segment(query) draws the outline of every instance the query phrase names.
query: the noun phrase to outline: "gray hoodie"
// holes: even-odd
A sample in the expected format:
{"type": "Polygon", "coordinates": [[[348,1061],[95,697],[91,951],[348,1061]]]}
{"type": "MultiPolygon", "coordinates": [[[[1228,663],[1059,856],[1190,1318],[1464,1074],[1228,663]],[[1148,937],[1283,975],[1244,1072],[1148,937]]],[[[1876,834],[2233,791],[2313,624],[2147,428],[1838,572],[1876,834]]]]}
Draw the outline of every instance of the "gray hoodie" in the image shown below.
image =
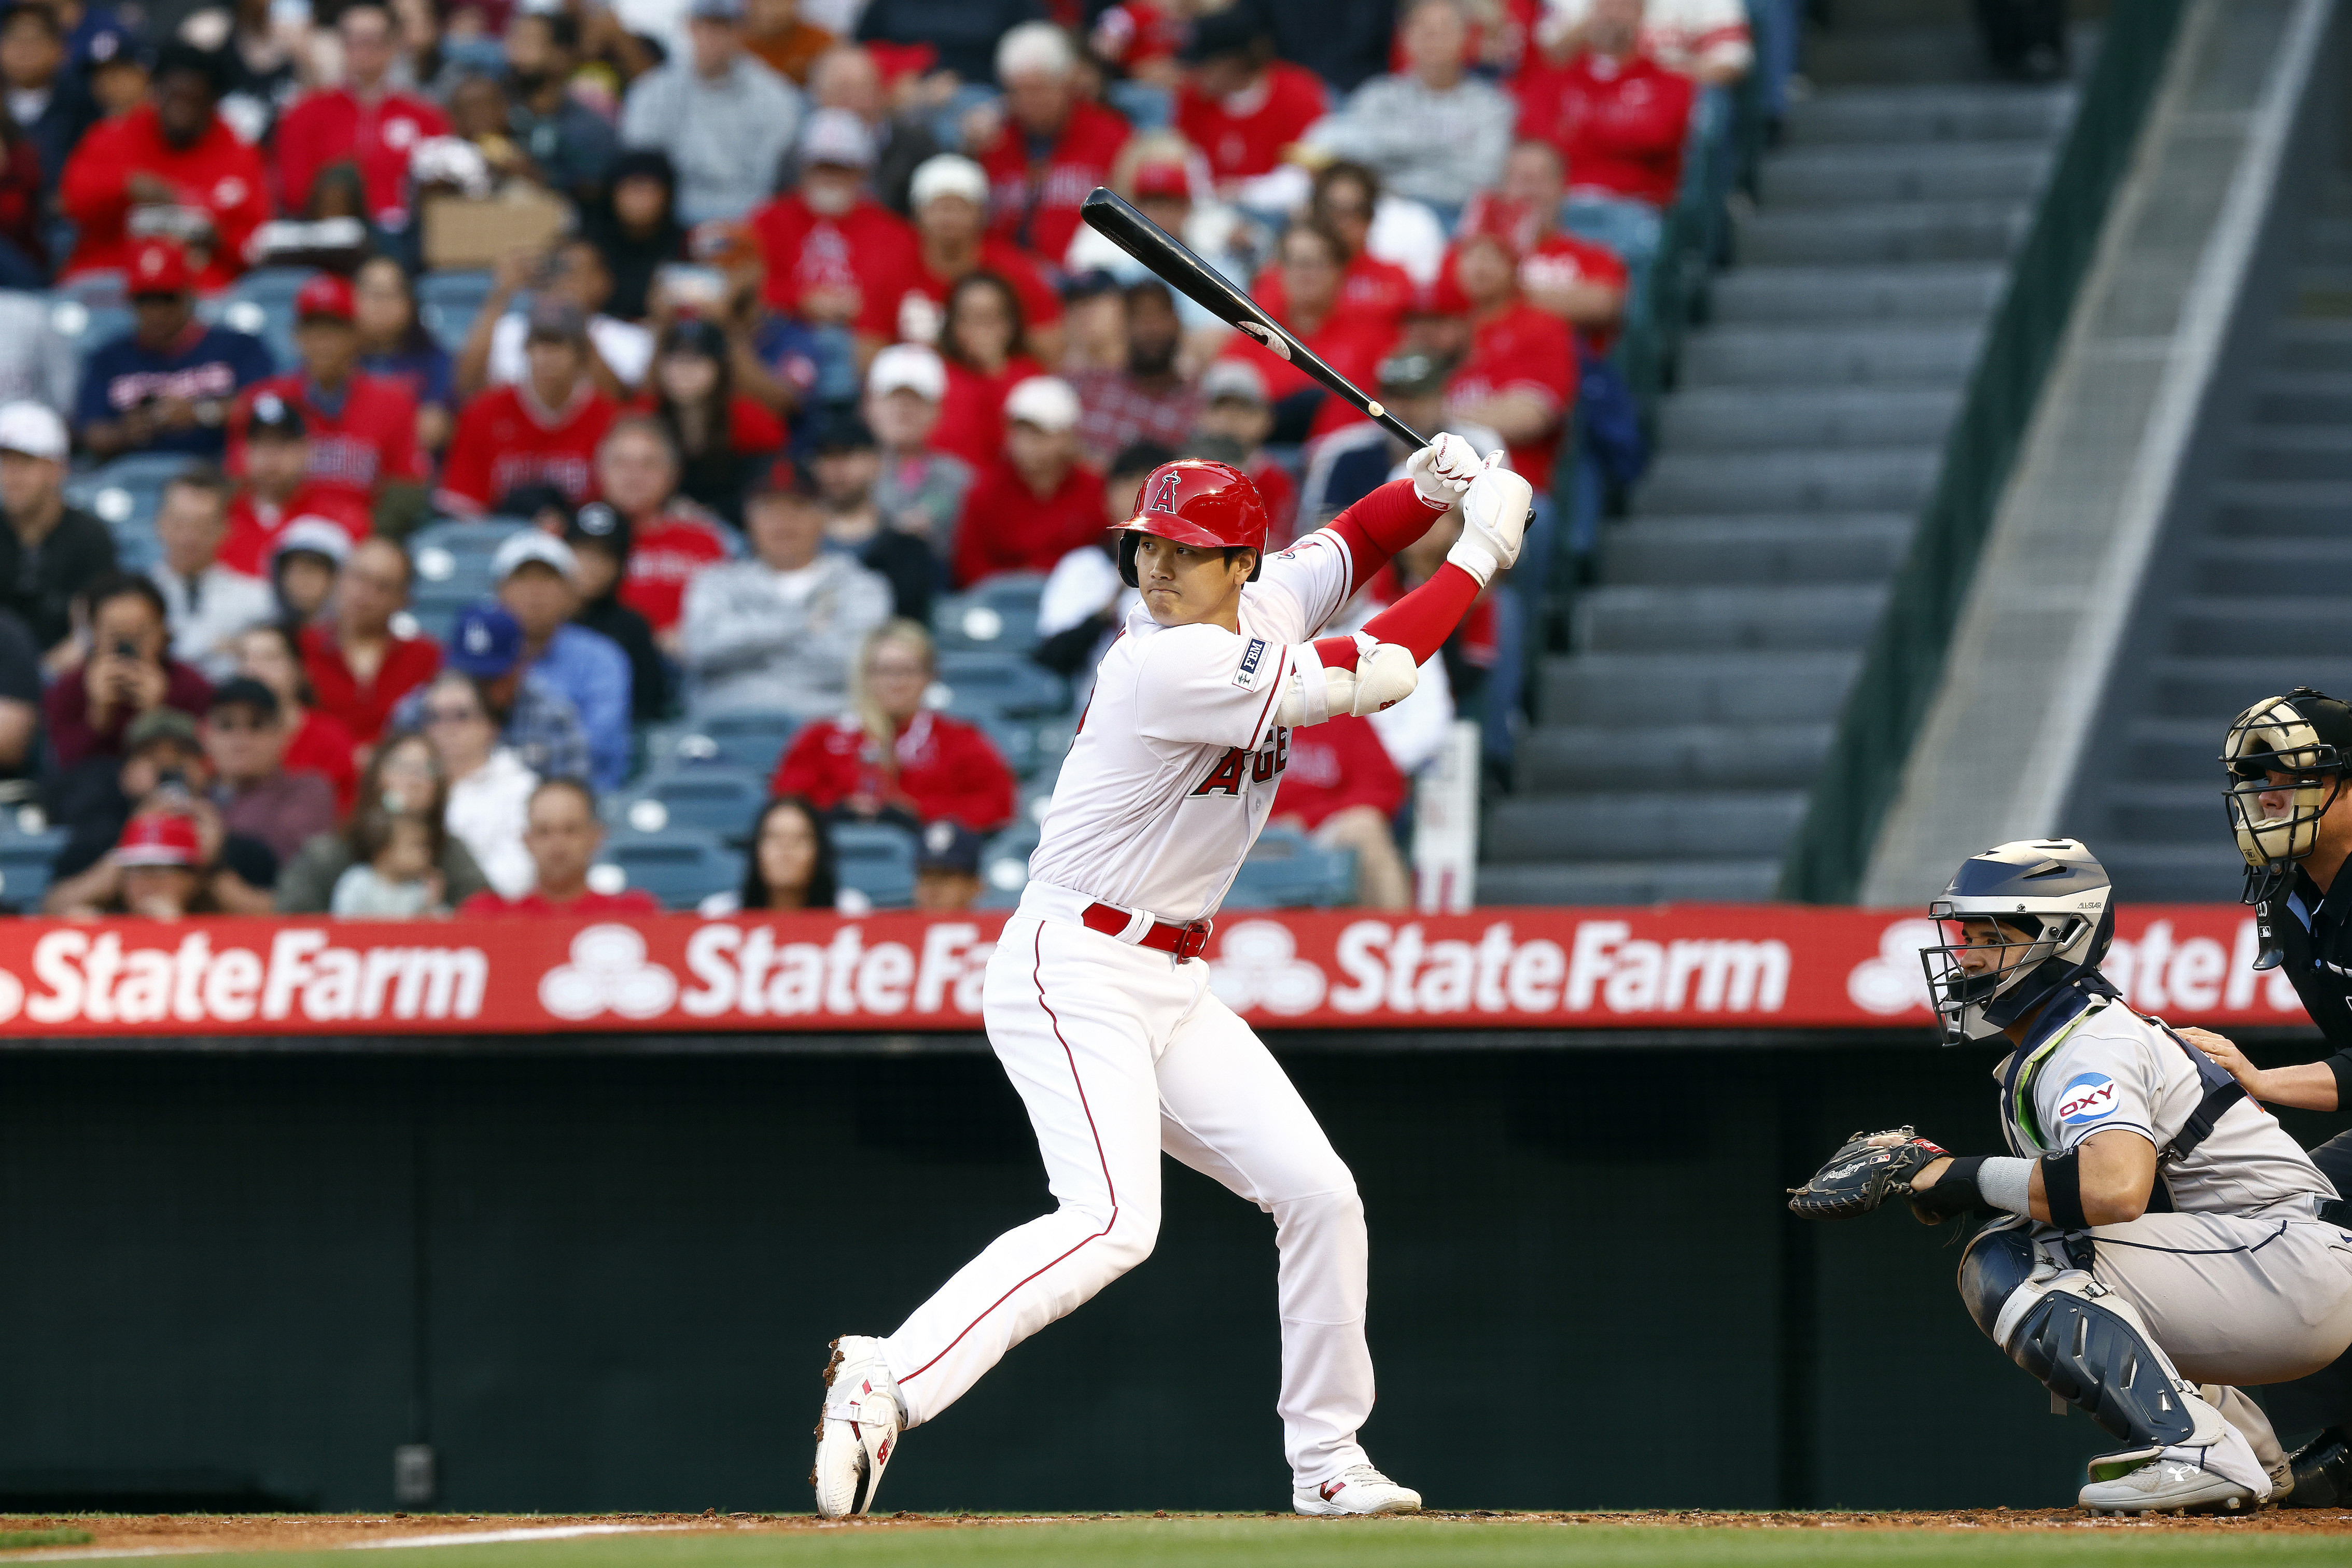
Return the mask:
{"type": "Polygon", "coordinates": [[[757,707],[810,718],[841,711],[846,704],[850,672],[863,638],[889,616],[893,597],[886,581],[845,554],[826,553],[800,572],[782,573],[757,559],[714,564],[692,578],[685,595],[680,622],[690,704],[696,708],[757,707]]]}

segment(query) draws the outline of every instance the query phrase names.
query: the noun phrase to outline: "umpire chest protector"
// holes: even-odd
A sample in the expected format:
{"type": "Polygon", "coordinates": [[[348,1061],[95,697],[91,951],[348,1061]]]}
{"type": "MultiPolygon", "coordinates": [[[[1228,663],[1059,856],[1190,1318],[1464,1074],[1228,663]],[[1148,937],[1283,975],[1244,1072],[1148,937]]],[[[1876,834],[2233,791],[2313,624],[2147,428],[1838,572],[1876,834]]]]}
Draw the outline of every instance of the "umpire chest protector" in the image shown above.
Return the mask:
{"type": "Polygon", "coordinates": [[[2257,969],[2282,968],[2315,1024],[2339,1052],[2352,1047],[2352,876],[2340,877],[2326,896],[2299,869],[2270,889],[2254,904],[2262,951],[2257,969]]]}

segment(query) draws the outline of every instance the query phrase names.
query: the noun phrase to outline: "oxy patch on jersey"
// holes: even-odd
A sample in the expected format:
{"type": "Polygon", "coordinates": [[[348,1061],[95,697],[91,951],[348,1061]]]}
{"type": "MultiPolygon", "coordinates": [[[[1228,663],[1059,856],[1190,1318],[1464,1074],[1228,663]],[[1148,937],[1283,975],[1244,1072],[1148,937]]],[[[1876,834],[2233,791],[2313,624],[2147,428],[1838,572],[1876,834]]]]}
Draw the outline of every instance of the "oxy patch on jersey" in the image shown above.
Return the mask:
{"type": "Polygon", "coordinates": [[[2081,1125],[2101,1121],[2114,1112],[2118,1103],[2117,1086],[2110,1077],[2098,1073],[2085,1073],[2076,1077],[2066,1085],[2059,1099],[2057,1111],[2059,1121],[2065,1125],[2081,1125]]]}

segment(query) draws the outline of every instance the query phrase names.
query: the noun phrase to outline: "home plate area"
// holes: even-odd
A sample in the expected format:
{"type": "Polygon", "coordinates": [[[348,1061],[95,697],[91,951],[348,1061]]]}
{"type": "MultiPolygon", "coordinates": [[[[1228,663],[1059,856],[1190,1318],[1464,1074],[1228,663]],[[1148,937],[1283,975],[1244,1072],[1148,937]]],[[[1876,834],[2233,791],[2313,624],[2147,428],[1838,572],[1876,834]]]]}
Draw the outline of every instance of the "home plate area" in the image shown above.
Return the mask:
{"type": "Polygon", "coordinates": [[[2131,1551],[2136,1568],[2176,1555],[2200,1564],[2251,1554],[2270,1563],[2342,1562],[2352,1544],[2352,1510],[2269,1510],[2249,1517],[2093,1519],[2074,1510],[1864,1512],[1599,1511],[1589,1512],[1432,1511],[1407,1518],[1321,1521],[1271,1514],[899,1514],[838,1521],[776,1514],[462,1515],[0,1515],[0,1563],[119,1560],[167,1556],[220,1563],[354,1550],[457,1550],[467,1564],[527,1563],[544,1568],[582,1564],[820,1562],[910,1563],[939,1562],[1334,1564],[1362,1560],[1365,1530],[1381,1531],[1377,1559],[1383,1563],[1515,1563],[1591,1559],[1654,1565],[1885,1561],[1890,1533],[1910,1536],[1899,1551],[1919,1562],[2008,1564],[2078,1560],[2085,1551],[2131,1551]]]}

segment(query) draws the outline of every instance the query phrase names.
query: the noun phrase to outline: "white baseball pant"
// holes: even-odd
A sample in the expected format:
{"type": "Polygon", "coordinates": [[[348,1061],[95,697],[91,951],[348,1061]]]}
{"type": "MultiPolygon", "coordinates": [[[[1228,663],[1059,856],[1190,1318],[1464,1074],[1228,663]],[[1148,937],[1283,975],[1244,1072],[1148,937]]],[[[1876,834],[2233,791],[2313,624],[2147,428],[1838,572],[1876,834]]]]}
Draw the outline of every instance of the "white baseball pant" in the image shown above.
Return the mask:
{"type": "Polygon", "coordinates": [[[1034,882],[1023,910],[1008,921],[984,978],[983,1017],[992,1047],[1026,1104],[1058,1208],[1003,1235],[956,1274],[884,1342],[887,1363],[898,1382],[909,1427],[939,1415],[1017,1343],[1071,1310],[1150,1254],[1160,1223],[1161,1150],[1256,1204],[1276,1221],[1283,1375],[1277,1403],[1295,1486],[1313,1487],[1365,1460],[1356,1435],[1374,1402],[1374,1380],[1365,1336],[1368,1242],[1361,1204],[1350,1173],[1261,1039],[1208,988],[1208,967],[1027,910],[1085,900],[1034,882]]]}

